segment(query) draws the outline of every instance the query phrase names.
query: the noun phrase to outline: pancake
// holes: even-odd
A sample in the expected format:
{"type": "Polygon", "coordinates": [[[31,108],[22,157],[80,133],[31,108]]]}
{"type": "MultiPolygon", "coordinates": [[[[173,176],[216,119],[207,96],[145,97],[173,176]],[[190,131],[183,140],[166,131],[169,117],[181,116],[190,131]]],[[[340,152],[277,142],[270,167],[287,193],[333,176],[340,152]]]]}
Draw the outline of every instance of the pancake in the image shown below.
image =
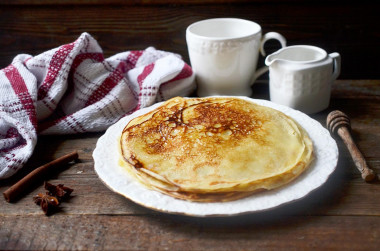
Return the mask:
{"type": "Polygon", "coordinates": [[[164,102],[161,106],[150,112],[131,120],[125,127],[121,135],[120,143],[122,159],[126,168],[142,183],[150,188],[180,199],[209,202],[234,200],[245,197],[260,191],[273,189],[285,185],[301,174],[311,162],[313,157],[312,153],[313,149],[312,143],[306,132],[291,118],[279,111],[238,98],[222,97],[194,98],[183,98],[177,97],[164,102]]]}

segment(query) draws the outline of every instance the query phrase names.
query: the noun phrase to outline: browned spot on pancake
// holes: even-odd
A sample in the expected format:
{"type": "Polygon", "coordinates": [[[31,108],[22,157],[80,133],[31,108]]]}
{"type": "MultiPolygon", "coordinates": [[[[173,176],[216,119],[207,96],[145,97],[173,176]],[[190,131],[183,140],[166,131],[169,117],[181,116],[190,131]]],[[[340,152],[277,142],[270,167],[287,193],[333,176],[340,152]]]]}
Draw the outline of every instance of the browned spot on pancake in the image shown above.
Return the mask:
{"type": "MultiPolygon", "coordinates": [[[[151,118],[139,124],[133,125],[126,129],[127,135],[126,140],[131,142],[135,138],[144,140],[144,151],[149,154],[160,154],[163,159],[170,157],[172,152],[180,150],[183,154],[177,158],[178,163],[182,162],[182,157],[185,161],[190,156],[199,154],[194,149],[204,152],[213,160],[213,164],[218,163],[223,156],[217,156],[215,146],[234,147],[239,144],[239,140],[247,136],[254,138],[258,144],[265,144],[265,137],[268,132],[262,129],[264,124],[269,119],[264,116],[258,116],[257,112],[254,108],[245,106],[246,103],[235,99],[223,102],[216,102],[202,101],[189,104],[184,98],[184,100],[169,107],[161,107],[154,112],[151,118]],[[191,115],[185,122],[183,116],[187,109],[191,109],[191,115]]],[[[145,164],[136,159],[128,161],[137,168],[144,167],[145,164]]]]}
{"type": "Polygon", "coordinates": [[[136,168],[142,168],[143,166],[143,164],[135,157],[136,156],[132,154],[128,160],[126,161],[131,164],[136,168]]]}
{"type": "MultiPolygon", "coordinates": [[[[181,148],[183,152],[190,154],[191,150],[197,142],[195,138],[202,138],[204,145],[209,145],[219,144],[226,141],[232,146],[236,144],[239,139],[249,134],[255,138],[259,144],[265,137],[265,132],[261,129],[264,122],[265,124],[265,118],[256,116],[254,110],[246,108],[237,99],[232,101],[221,103],[213,103],[205,102],[192,105],[187,105],[185,100],[184,104],[175,105],[167,109],[161,109],[154,113],[148,124],[144,126],[144,131],[138,130],[138,125],[131,127],[129,132],[128,139],[135,137],[141,137],[141,133],[145,140],[146,146],[146,151],[151,154],[162,154],[166,152],[170,152],[175,148],[181,148]],[[194,116],[184,123],[183,119],[183,111],[190,108],[194,108],[194,116]],[[192,133],[194,137],[190,137],[192,133]],[[137,133],[134,132],[136,128],[137,133]]],[[[206,151],[210,151],[207,146],[204,146],[206,151]]]]}
{"type": "Polygon", "coordinates": [[[223,181],[212,181],[214,182],[210,182],[209,185],[215,185],[229,183],[231,182],[223,181]]]}
{"type": "Polygon", "coordinates": [[[212,136],[218,134],[227,132],[232,134],[232,138],[238,139],[247,135],[252,134],[262,138],[261,130],[262,126],[266,119],[255,115],[255,110],[245,108],[237,99],[222,103],[208,103],[200,104],[195,107],[195,117],[188,121],[188,126],[195,127],[200,125],[204,127],[204,131],[212,136]]]}

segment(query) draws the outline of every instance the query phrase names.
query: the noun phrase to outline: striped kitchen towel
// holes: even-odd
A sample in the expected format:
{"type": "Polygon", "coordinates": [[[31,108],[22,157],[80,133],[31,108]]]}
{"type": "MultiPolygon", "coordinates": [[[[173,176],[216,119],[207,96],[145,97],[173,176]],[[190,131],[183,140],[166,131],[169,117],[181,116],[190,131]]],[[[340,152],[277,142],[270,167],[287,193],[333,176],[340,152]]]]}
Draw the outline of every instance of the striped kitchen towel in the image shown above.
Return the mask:
{"type": "Polygon", "coordinates": [[[4,69],[0,70],[0,179],[9,177],[18,171],[25,164],[32,154],[39,134],[70,134],[103,131],[126,115],[140,109],[175,96],[187,96],[195,89],[194,76],[191,67],[184,62],[178,55],[168,52],[157,50],[151,47],[140,51],[129,51],[120,53],[105,59],[102,50],[95,39],[87,33],[83,33],[76,41],[45,52],[34,57],[23,54],[17,55],[9,66],[4,69]]]}

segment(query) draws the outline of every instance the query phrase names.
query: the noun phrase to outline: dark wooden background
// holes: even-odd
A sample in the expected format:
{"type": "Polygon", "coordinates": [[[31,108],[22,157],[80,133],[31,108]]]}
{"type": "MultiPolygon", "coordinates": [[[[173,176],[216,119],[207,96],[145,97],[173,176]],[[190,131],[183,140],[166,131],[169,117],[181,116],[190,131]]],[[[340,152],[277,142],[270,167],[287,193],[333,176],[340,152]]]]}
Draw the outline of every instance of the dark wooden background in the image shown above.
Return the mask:
{"type": "MultiPolygon", "coordinates": [[[[380,79],[380,64],[377,59],[380,55],[379,2],[363,0],[358,1],[326,0],[313,1],[301,0],[193,0],[130,0],[126,1],[118,0],[45,0],[30,1],[24,0],[1,0],[0,5],[0,68],[4,68],[11,63],[13,57],[20,53],[35,55],[65,43],[73,42],[82,32],[88,32],[96,38],[107,56],[123,51],[135,49],[143,49],[151,45],[159,49],[179,53],[189,63],[185,39],[185,29],[189,24],[202,19],[218,17],[237,17],[255,21],[262,25],[263,32],[274,31],[282,33],[288,39],[288,45],[307,44],[322,47],[328,52],[339,52],[342,57],[342,70],[340,79],[380,79]]],[[[271,53],[279,47],[278,43],[273,41],[265,47],[271,53]]],[[[264,63],[262,58],[260,64],[264,63]]]]}

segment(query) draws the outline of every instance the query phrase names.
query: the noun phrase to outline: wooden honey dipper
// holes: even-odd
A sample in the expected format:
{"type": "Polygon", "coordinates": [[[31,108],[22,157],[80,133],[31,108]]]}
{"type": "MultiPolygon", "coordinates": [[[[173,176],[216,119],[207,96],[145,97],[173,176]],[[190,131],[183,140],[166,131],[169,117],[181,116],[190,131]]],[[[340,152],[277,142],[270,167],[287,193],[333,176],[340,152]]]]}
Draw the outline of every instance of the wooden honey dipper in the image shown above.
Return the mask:
{"type": "Polygon", "coordinates": [[[326,123],[328,129],[332,134],[339,135],[347,147],[355,164],[357,168],[361,173],[362,178],[367,182],[374,180],[376,176],[375,172],[367,166],[366,162],[362,154],[356,145],[351,135],[351,129],[350,120],[348,116],[344,113],[338,110],[336,110],[329,113],[327,117],[326,123]]]}

